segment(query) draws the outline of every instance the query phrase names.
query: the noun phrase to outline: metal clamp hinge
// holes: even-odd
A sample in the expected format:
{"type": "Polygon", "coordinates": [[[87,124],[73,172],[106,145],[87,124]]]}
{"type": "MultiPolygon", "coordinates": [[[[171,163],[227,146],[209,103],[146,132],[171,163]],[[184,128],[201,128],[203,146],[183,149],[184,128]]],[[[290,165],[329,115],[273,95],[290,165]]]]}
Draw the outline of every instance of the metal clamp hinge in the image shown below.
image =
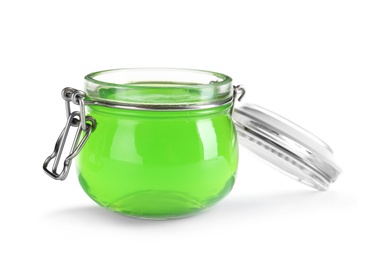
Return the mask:
{"type": "Polygon", "coordinates": [[[91,134],[95,129],[97,124],[94,118],[90,116],[85,116],[85,103],[84,105],[85,92],[71,88],[65,88],[62,92],[62,96],[66,103],[66,109],[67,121],[65,126],[58,138],[52,153],[45,161],[43,165],[44,170],[51,178],[58,180],[63,180],[67,177],[73,158],[76,157],[81,150],[91,134]],[[57,173],[57,170],[68,134],[71,127],[78,127],[68,156],[65,159],[63,165],[63,169],[61,173],[57,173]],[[80,111],[71,112],[70,102],[72,102],[80,107],[80,111]],[[49,164],[55,158],[51,171],[47,169],[49,164]],[[82,137],[82,132],[84,133],[82,137]]]}

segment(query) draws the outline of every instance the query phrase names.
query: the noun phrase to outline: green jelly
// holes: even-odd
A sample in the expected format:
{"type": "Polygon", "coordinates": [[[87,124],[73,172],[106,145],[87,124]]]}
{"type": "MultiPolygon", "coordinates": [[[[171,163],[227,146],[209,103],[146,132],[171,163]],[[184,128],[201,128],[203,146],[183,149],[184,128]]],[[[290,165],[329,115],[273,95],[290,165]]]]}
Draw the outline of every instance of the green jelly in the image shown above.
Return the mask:
{"type": "Polygon", "coordinates": [[[190,112],[184,111],[172,112],[134,111],[92,106],[89,114],[96,119],[98,126],[79,155],[77,162],[80,183],[87,194],[99,204],[105,207],[125,214],[148,218],[165,218],[193,214],[210,206],[228,194],[234,183],[238,157],[236,136],[235,129],[230,116],[230,106],[190,112]]]}

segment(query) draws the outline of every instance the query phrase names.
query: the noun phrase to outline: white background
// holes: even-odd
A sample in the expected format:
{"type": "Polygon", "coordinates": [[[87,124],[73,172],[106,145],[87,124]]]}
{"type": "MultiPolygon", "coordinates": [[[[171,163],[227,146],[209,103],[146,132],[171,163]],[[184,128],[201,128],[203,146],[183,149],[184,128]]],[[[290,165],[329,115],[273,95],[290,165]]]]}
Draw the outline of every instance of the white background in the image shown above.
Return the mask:
{"type": "Polygon", "coordinates": [[[0,221],[1,259],[247,259],[372,259],[372,187],[372,111],[373,38],[372,1],[315,0],[311,1],[234,1],[161,1],[34,1],[2,1],[0,5],[0,45],[1,167],[0,197],[2,206],[0,221]],[[344,171],[337,182],[326,192],[317,192],[284,176],[241,149],[239,170],[236,185],[230,195],[205,213],[190,218],[168,221],[146,221],[124,217],[102,209],[87,197],[80,187],[73,168],[65,182],[54,181],[42,172],[42,163],[52,150],[56,139],[65,122],[64,105],[59,92],[66,86],[82,88],[84,74],[98,70],[125,67],[179,67],[212,70],[230,75],[236,84],[245,84],[247,91],[246,102],[255,103],[281,114],[321,137],[334,149],[336,159],[344,171]]]}

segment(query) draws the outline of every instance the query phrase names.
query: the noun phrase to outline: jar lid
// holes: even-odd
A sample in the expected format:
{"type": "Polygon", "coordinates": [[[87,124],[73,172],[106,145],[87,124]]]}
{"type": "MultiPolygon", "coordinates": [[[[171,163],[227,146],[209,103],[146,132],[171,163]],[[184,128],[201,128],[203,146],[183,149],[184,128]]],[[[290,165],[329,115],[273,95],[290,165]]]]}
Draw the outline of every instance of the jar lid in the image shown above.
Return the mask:
{"type": "Polygon", "coordinates": [[[287,175],[307,185],[322,191],[327,190],[330,184],[334,182],[340,174],[341,170],[334,161],[332,150],[328,145],[318,138],[304,129],[284,118],[259,106],[251,104],[245,104],[235,108],[233,114],[233,119],[235,123],[239,142],[248,149],[274,166],[287,175]]]}

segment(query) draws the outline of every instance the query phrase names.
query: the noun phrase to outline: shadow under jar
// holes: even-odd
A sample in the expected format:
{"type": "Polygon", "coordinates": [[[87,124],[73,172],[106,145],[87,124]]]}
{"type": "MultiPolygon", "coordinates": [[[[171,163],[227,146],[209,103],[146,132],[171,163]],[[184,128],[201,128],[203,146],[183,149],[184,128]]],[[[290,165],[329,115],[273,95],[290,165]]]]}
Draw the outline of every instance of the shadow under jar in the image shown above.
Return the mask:
{"type": "Polygon", "coordinates": [[[85,76],[86,105],[88,114],[96,120],[98,126],[76,158],[80,184],[88,195],[101,206],[128,215],[146,218],[172,218],[194,214],[212,205],[227,195],[234,185],[238,159],[238,148],[235,129],[232,119],[232,110],[234,93],[230,77],[217,73],[205,71],[177,69],[118,69],[93,73],[85,76]]]}

